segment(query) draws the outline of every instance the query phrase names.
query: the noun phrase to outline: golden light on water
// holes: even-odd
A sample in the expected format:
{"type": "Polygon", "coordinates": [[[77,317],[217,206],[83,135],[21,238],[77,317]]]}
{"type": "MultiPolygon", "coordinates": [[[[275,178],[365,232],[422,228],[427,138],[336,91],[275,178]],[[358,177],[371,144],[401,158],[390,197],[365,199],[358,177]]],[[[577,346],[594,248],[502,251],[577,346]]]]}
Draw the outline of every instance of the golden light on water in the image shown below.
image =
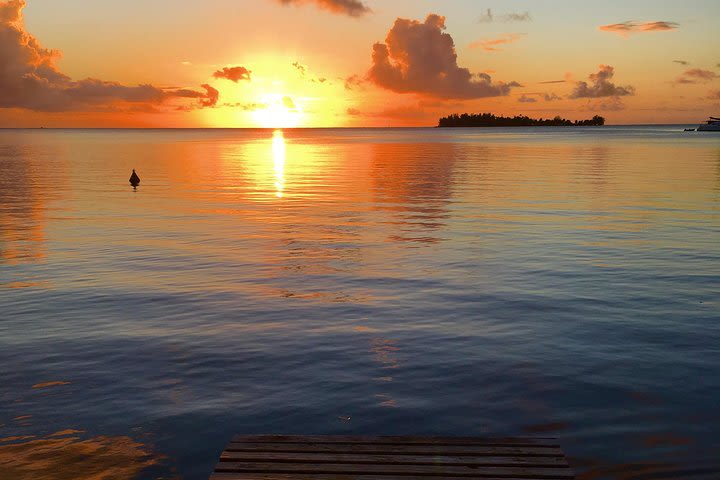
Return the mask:
{"type": "Polygon", "coordinates": [[[282,130],[275,130],[273,134],[272,145],[272,149],[274,165],[275,179],[276,194],[278,198],[282,198],[284,193],[285,181],[285,171],[286,149],[284,136],[282,130]]]}

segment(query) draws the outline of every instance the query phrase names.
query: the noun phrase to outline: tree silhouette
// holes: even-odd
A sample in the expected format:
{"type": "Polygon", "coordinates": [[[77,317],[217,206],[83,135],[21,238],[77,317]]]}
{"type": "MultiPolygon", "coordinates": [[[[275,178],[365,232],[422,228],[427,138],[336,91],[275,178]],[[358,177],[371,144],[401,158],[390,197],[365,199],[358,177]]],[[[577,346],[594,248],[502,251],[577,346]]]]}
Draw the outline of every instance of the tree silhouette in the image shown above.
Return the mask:
{"type": "Polygon", "coordinates": [[[472,114],[465,113],[461,114],[453,114],[439,119],[438,127],[510,127],[533,126],[601,126],[605,124],[605,118],[596,114],[592,119],[573,121],[556,116],[551,119],[533,119],[524,115],[519,115],[512,117],[497,116],[490,113],[472,114]]]}

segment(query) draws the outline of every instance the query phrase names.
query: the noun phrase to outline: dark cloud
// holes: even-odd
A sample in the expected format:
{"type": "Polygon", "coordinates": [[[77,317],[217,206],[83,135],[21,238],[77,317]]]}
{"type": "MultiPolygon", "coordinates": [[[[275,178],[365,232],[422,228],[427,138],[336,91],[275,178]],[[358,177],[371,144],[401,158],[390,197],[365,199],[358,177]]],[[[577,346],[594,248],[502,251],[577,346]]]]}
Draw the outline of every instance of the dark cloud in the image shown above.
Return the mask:
{"type": "Polygon", "coordinates": [[[496,38],[480,40],[474,41],[467,46],[472,49],[481,48],[486,51],[491,52],[500,51],[500,46],[516,42],[525,36],[525,34],[517,33],[509,33],[496,38]]]}
{"type": "Polygon", "coordinates": [[[363,2],[359,0],[275,0],[284,5],[297,5],[314,4],[319,8],[337,14],[343,14],[355,17],[359,17],[372,12],[371,9],[363,2]]]}
{"type": "Polygon", "coordinates": [[[697,68],[693,68],[685,71],[678,77],[676,79],[673,83],[680,84],[688,84],[707,83],[716,79],[720,77],[714,72],[709,70],[705,70],[697,68]]]}
{"type": "Polygon", "coordinates": [[[214,106],[217,101],[216,91],[211,87],[204,92],[185,89],[179,90],[164,89],[149,85],[128,86],[118,83],[91,78],[75,81],[58,69],[55,62],[62,54],[58,51],[43,48],[37,39],[25,30],[22,11],[26,4],[25,0],[10,0],[0,3],[0,108],[21,108],[39,111],[73,111],[96,110],[119,111],[123,110],[154,111],[136,104],[160,104],[172,98],[197,98],[200,106],[214,106]],[[126,104],[121,109],[118,104],[126,104]]]}
{"type": "Polygon", "coordinates": [[[237,83],[242,80],[250,81],[252,72],[246,68],[242,66],[237,66],[233,67],[226,67],[213,73],[213,77],[219,79],[226,79],[237,83]]]}
{"type": "Polygon", "coordinates": [[[466,68],[458,67],[454,42],[451,36],[443,31],[445,27],[445,17],[430,13],[424,23],[414,20],[398,18],[389,32],[384,43],[377,43],[373,46],[372,63],[367,78],[378,86],[400,93],[418,93],[440,98],[481,98],[507,95],[512,87],[520,85],[516,82],[506,83],[493,83],[491,77],[486,73],[473,74],[466,68]]]}
{"type": "Polygon", "coordinates": [[[689,63],[688,61],[680,60],[673,60],[673,63],[676,63],[682,65],[688,65],[689,63]]]}
{"type": "Polygon", "coordinates": [[[537,99],[533,97],[530,97],[525,94],[523,94],[518,98],[518,102],[525,103],[533,103],[537,102],[537,99]]]}
{"type": "Polygon", "coordinates": [[[479,23],[491,23],[497,20],[498,21],[506,23],[513,22],[520,22],[531,21],[531,17],[528,12],[518,13],[511,13],[503,14],[496,16],[493,14],[492,9],[488,8],[481,16],[478,20],[479,23]]]}
{"type": "Polygon", "coordinates": [[[679,28],[679,24],[675,22],[665,21],[659,21],[639,23],[632,21],[626,21],[626,22],[604,25],[598,27],[599,30],[619,34],[626,37],[632,33],[636,33],[673,30],[679,28]]]}
{"type": "Polygon", "coordinates": [[[547,81],[537,82],[540,84],[551,84],[566,83],[566,80],[553,80],[551,81],[547,81]]]}
{"type": "Polygon", "coordinates": [[[630,86],[618,86],[611,82],[614,75],[614,67],[607,65],[600,65],[598,72],[589,75],[590,84],[584,81],[577,82],[575,88],[569,98],[588,98],[611,97],[616,97],[634,95],[635,91],[634,87],[630,86]]]}

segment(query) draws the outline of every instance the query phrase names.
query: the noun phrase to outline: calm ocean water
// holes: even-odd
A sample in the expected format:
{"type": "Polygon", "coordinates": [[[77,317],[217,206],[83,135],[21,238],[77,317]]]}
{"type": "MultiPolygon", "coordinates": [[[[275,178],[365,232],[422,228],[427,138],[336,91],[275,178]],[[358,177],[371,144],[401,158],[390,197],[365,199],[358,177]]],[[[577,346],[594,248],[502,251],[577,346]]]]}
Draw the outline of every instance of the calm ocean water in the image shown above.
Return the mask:
{"type": "Polygon", "coordinates": [[[205,479],[233,433],[521,435],[557,436],[583,479],[720,479],[720,135],[688,132],[672,126],[534,129],[169,130],[0,130],[0,477],[4,479],[205,479]],[[133,167],[143,180],[136,192],[127,183],[133,167]]]}

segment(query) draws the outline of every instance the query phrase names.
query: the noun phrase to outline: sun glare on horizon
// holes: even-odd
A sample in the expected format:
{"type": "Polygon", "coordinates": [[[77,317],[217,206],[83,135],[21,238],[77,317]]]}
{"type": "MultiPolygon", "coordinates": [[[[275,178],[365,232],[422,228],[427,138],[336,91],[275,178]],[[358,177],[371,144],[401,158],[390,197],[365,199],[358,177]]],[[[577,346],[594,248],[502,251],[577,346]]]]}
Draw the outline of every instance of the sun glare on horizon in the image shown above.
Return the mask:
{"type": "Polygon", "coordinates": [[[265,107],[256,109],[253,113],[253,119],[258,126],[265,128],[272,128],[276,129],[285,128],[293,128],[301,126],[304,116],[300,107],[296,105],[292,98],[287,95],[275,94],[262,97],[261,102],[265,107]]]}

